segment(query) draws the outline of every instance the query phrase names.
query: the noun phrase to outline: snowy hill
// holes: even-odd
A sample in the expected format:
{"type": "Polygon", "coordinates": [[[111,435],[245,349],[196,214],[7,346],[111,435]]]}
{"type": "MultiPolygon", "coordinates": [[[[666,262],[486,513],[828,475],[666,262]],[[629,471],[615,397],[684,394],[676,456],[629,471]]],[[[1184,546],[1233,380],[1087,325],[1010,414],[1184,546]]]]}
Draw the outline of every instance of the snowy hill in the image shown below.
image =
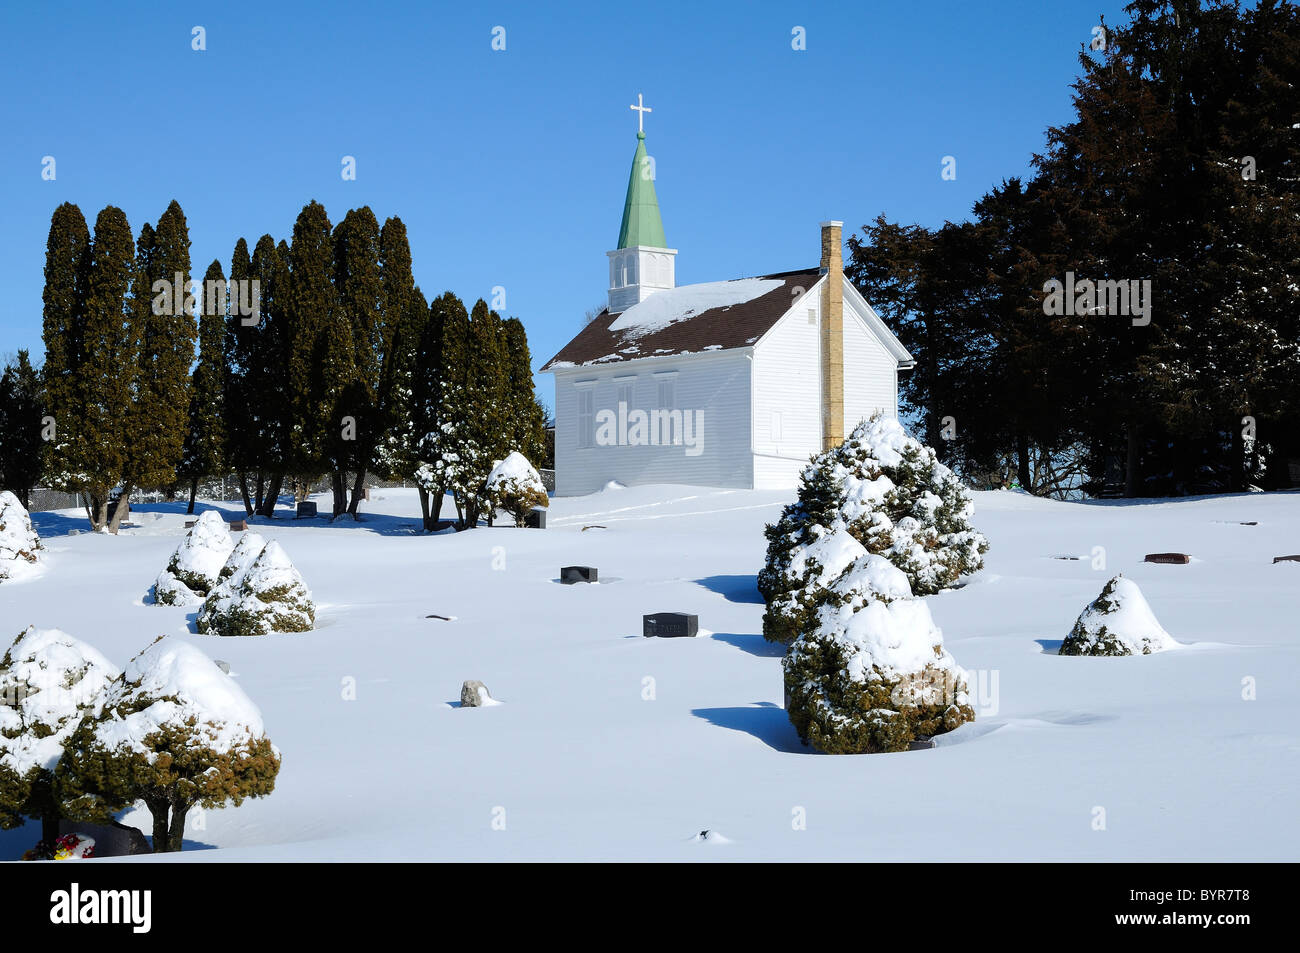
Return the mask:
{"type": "MultiPolygon", "coordinates": [[[[1300,848],[1291,802],[1300,777],[1300,627],[1297,623],[1300,563],[1271,564],[1273,556],[1300,552],[1300,494],[1249,495],[1151,503],[1065,504],[1008,493],[977,493],[974,524],[991,541],[985,568],[963,588],[926,599],[947,647],[970,675],[976,721],[937,739],[933,751],[830,757],[801,746],[782,708],[781,648],[761,639],[762,604],[753,580],[765,554],[762,530],[792,494],[658,486],[552,500],[546,531],[500,527],[423,536],[415,490],[375,490],[362,523],[285,519],[251,525],[291,551],[317,602],[316,631],[242,639],[197,635],[194,607],[145,606],[148,588],[185,533],[182,507],[143,506],[119,538],[71,532],[86,525],[75,511],[34,515],[47,551],[42,575],[0,586],[0,613],[10,640],[27,625],[60,629],[92,645],[121,667],[160,633],[175,634],[224,662],[258,708],[283,759],[274,794],[234,809],[191,813],[185,852],[165,861],[296,859],[870,859],[1293,859],[1300,848]],[[1059,643],[1108,578],[1120,572],[1136,582],[1178,647],[1156,655],[1121,658],[1058,657],[1059,643]],[[698,612],[702,634],[696,639],[643,639],[640,616],[659,611],[698,612]],[[481,679],[501,705],[461,710],[458,693],[465,679],[481,679]],[[561,565],[598,566],[598,585],[559,585],[561,565]],[[1143,553],[1190,552],[1190,565],[1144,565],[1143,553]],[[1244,700],[1243,679],[1254,679],[1258,700],[1244,700]]],[[[14,859],[39,838],[33,825],[0,833],[0,859],[14,859]]],[[[142,809],[124,820],[149,831],[142,809]]]]}

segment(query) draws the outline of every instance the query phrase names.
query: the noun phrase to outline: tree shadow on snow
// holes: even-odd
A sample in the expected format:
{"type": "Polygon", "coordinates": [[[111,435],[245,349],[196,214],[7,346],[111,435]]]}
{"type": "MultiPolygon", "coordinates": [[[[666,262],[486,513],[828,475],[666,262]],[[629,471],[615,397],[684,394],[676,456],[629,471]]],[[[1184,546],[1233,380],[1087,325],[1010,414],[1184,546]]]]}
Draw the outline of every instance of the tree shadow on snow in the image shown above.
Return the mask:
{"type": "Polygon", "coordinates": [[[1040,646],[1040,648],[1043,654],[1055,655],[1059,655],[1064,640],[1058,639],[1038,639],[1034,641],[1040,646]]]}
{"type": "Polygon", "coordinates": [[[731,633],[713,633],[711,638],[733,646],[758,657],[782,658],[786,653],[786,647],[781,644],[768,641],[762,635],[731,633]]]}
{"type": "Polygon", "coordinates": [[[83,516],[71,516],[50,511],[38,511],[30,514],[34,528],[40,537],[44,539],[70,535],[73,530],[87,533],[91,531],[90,522],[83,516]]]}
{"type": "Polygon", "coordinates": [[[770,702],[757,702],[751,705],[739,707],[693,709],[692,714],[716,726],[750,734],[771,748],[786,753],[817,754],[814,748],[802,744],[784,709],[770,702]]]}
{"type": "Polygon", "coordinates": [[[721,595],[729,601],[735,603],[764,605],[764,600],[757,587],[756,574],[739,574],[737,575],[714,575],[695,580],[695,583],[721,595]]]}

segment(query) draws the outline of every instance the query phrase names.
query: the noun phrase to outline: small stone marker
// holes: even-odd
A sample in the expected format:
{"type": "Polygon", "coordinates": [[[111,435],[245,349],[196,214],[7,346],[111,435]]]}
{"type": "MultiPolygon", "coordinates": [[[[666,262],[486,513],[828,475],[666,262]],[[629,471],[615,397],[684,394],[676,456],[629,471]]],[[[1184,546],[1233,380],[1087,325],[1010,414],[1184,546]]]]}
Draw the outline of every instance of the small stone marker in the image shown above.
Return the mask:
{"type": "Polygon", "coordinates": [[[185,528],[189,529],[195,526],[198,520],[189,520],[185,522],[185,528]]]}
{"type": "Polygon", "coordinates": [[[461,707],[480,707],[490,700],[491,696],[483,682],[476,680],[468,680],[463,683],[461,691],[461,707]]]}
{"type": "Polygon", "coordinates": [[[698,632],[698,616],[694,614],[676,613],[669,613],[643,615],[643,637],[652,637],[669,638],[680,637],[695,637],[698,632]]]}
{"type": "Polygon", "coordinates": [[[1190,563],[1190,555],[1179,553],[1154,553],[1146,555],[1144,561],[1149,563],[1166,564],[1186,564],[1190,563]]]}
{"type": "Polygon", "coordinates": [[[58,827],[60,837],[71,833],[94,839],[94,857],[115,857],[148,854],[152,853],[149,843],[142,832],[137,828],[115,822],[109,825],[103,825],[85,822],[60,819],[58,827]]]}
{"type": "Polygon", "coordinates": [[[525,517],[525,528],[546,529],[546,509],[535,508],[528,511],[525,517]]]}
{"type": "Polygon", "coordinates": [[[907,750],[911,751],[932,749],[936,746],[931,736],[919,736],[914,740],[909,742],[907,750]]]}
{"type": "Polygon", "coordinates": [[[602,525],[594,524],[592,525],[586,525],[581,528],[581,532],[585,532],[592,529],[604,529],[608,528],[602,525]]]}
{"type": "Polygon", "coordinates": [[[443,621],[451,621],[451,617],[446,616],[437,614],[430,614],[425,617],[427,619],[435,619],[443,621]]]}
{"type": "Polygon", "coordinates": [[[1285,555],[1283,556],[1274,557],[1273,562],[1275,564],[1286,561],[1300,562],[1300,555],[1285,555]]]}
{"type": "Polygon", "coordinates": [[[222,672],[228,675],[230,674],[230,664],[221,659],[214,659],[214,662],[222,672]]]}
{"type": "Polygon", "coordinates": [[[247,531],[247,520],[238,520],[236,521],[230,521],[230,529],[232,532],[247,531]]]}
{"type": "Polygon", "coordinates": [[[305,501],[297,504],[296,519],[311,518],[315,518],[318,516],[317,505],[314,501],[305,501]]]}
{"type": "Polygon", "coordinates": [[[367,486],[363,488],[363,495],[362,499],[368,502],[371,498],[371,488],[367,486]]]}
{"type": "Polygon", "coordinates": [[[574,584],[582,582],[593,583],[598,582],[598,572],[597,567],[579,566],[562,567],[560,580],[562,584],[574,584]]]}

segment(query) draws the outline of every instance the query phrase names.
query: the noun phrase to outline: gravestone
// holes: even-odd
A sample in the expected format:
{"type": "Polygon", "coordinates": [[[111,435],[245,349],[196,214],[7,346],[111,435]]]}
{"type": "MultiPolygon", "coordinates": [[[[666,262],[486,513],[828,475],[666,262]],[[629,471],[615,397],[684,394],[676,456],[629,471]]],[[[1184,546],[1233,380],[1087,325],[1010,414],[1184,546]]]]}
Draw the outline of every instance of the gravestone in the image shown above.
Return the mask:
{"type": "Polygon", "coordinates": [[[363,488],[363,495],[362,499],[368,502],[371,498],[371,488],[367,486],[363,488]]]}
{"type": "Polygon", "coordinates": [[[231,670],[229,663],[219,659],[214,659],[214,662],[221,671],[229,676],[231,670]]]}
{"type": "Polygon", "coordinates": [[[673,638],[678,637],[695,637],[698,632],[698,616],[694,614],[668,612],[643,616],[643,637],[673,638]]]}
{"type": "Polygon", "coordinates": [[[236,521],[230,521],[230,529],[232,532],[247,531],[247,520],[238,520],[236,521]]]}
{"type": "Polygon", "coordinates": [[[598,582],[598,572],[597,567],[579,566],[562,567],[560,581],[564,584],[573,584],[582,582],[593,583],[598,582]]]}
{"type": "Polygon", "coordinates": [[[304,501],[297,504],[296,519],[311,518],[315,518],[318,516],[317,505],[314,501],[304,501]]]}
{"type": "Polygon", "coordinates": [[[1285,555],[1283,556],[1274,557],[1273,562],[1275,564],[1286,561],[1300,562],[1300,555],[1285,555]]]}
{"type": "Polygon", "coordinates": [[[1186,564],[1190,563],[1190,556],[1182,553],[1154,553],[1146,555],[1144,561],[1149,563],[1166,564],[1186,564]]]}
{"type": "Polygon", "coordinates": [[[467,680],[462,684],[461,695],[461,707],[481,707],[492,697],[483,682],[476,680],[467,680]]]}
{"type": "Polygon", "coordinates": [[[185,522],[185,528],[189,529],[195,526],[198,520],[189,520],[185,522]]]}
{"type": "Polygon", "coordinates": [[[59,836],[73,833],[94,839],[94,857],[117,857],[153,853],[145,836],[139,829],[118,823],[104,825],[61,819],[59,823],[59,836]]]}
{"type": "Polygon", "coordinates": [[[528,511],[525,517],[525,528],[546,529],[546,509],[535,508],[528,511]]]}

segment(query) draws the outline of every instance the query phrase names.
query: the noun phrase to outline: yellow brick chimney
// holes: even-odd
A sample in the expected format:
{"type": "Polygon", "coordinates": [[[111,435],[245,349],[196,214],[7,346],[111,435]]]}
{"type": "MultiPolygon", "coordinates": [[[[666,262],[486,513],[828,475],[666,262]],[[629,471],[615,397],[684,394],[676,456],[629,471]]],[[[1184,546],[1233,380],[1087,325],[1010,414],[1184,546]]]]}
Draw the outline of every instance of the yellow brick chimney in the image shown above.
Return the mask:
{"type": "Polygon", "coordinates": [[[821,373],[823,449],[831,449],[844,441],[843,271],[842,248],[842,221],[821,222],[821,250],[820,271],[826,277],[821,294],[821,373]]]}

